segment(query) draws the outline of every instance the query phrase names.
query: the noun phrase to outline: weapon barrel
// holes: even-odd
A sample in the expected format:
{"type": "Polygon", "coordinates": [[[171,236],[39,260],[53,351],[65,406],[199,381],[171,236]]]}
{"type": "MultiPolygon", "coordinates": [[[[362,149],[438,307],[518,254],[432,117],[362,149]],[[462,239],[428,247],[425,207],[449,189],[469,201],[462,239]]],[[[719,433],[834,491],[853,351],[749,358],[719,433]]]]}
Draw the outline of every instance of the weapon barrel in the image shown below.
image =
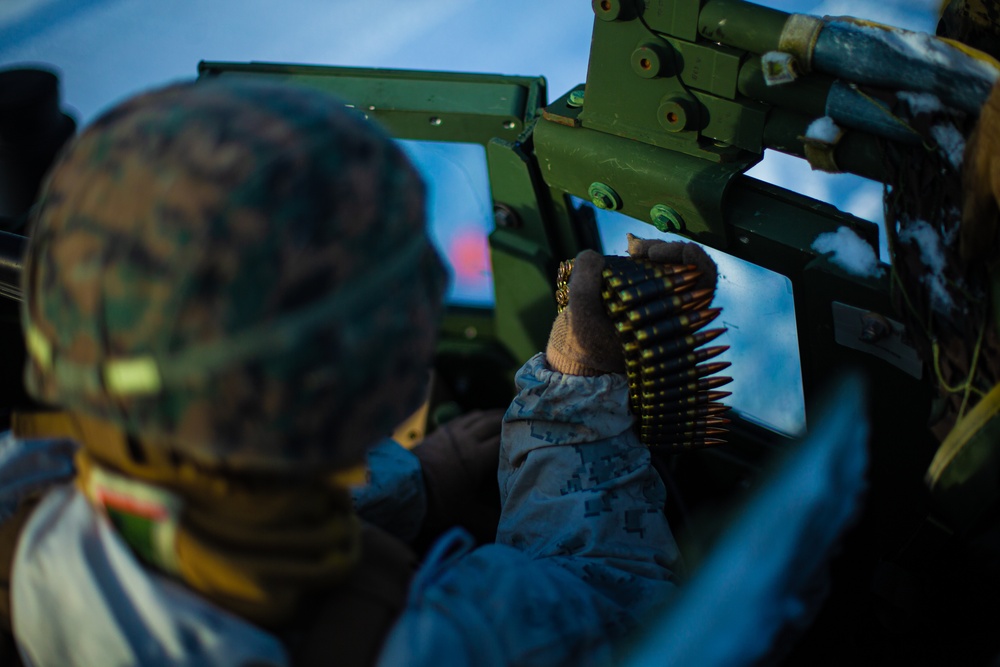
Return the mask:
{"type": "Polygon", "coordinates": [[[977,115],[998,76],[998,70],[986,61],[977,58],[947,42],[931,35],[882,26],[835,20],[829,20],[818,34],[812,54],[812,64],[815,69],[858,83],[898,90],[933,93],[946,105],[977,115]]]}
{"type": "Polygon", "coordinates": [[[739,0],[709,0],[702,9],[698,21],[700,34],[710,40],[757,54],[778,51],[793,54],[803,70],[821,72],[856,83],[889,89],[931,93],[938,96],[945,105],[977,115],[999,74],[996,63],[983,54],[973,55],[973,50],[961,48],[932,35],[848,19],[823,19],[801,14],[790,14],[739,0]]]}

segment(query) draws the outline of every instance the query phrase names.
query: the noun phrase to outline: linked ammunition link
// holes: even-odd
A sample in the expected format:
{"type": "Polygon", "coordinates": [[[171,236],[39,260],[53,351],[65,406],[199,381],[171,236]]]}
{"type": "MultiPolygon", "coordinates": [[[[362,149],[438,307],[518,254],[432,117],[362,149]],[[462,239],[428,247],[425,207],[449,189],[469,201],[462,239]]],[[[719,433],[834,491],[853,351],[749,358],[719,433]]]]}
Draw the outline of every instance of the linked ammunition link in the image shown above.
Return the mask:
{"type": "MultiPolygon", "coordinates": [[[[715,290],[694,288],[700,274],[694,266],[661,264],[617,256],[605,256],[602,295],[607,312],[620,337],[625,356],[631,409],[636,418],[637,435],[645,445],[679,452],[722,444],[729,420],[721,416],[730,408],[719,401],[732,393],[716,389],[732,381],[731,377],[712,376],[730,366],[729,362],[707,362],[726,351],[728,346],[705,346],[725,332],[725,328],[702,330],[719,316],[722,308],[709,308],[715,290]]],[[[573,259],[560,263],[556,284],[556,299],[559,312],[568,306],[573,259]]]]}

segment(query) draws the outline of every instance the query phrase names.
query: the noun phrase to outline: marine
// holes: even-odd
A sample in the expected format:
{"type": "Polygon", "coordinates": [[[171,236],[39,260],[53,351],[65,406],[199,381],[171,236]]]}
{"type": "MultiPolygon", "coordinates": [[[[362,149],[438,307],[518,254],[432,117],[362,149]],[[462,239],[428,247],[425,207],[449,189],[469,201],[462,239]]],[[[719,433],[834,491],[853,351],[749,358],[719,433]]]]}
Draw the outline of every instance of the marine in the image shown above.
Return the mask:
{"type": "MultiPolygon", "coordinates": [[[[57,411],[44,420],[26,414],[0,442],[0,528],[10,552],[5,578],[11,634],[22,662],[33,665],[454,664],[597,664],[608,660],[616,643],[671,598],[681,574],[680,555],[663,511],[666,491],[633,427],[621,347],[610,343],[614,327],[597,305],[599,272],[579,270],[569,284],[569,308],[555,323],[549,353],[535,355],[517,374],[517,392],[500,425],[498,413],[472,413],[448,423],[411,452],[385,438],[424,399],[446,278],[424,227],[424,189],[417,174],[383,131],[323,93],[290,86],[212,79],[168,86],[129,99],[102,115],[71,144],[55,165],[30,222],[22,319],[28,350],[26,385],[33,398],[57,411]],[[500,512],[495,534],[478,541],[446,514],[469,493],[469,480],[495,471],[500,512]],[[352,495],[337,475],[366,461],[373,481],[352,495]],[[409,544],[422,536],[429,546],[419,566],[409,544]],[[40,438],[58,421],[71,438],[40,438]]],[[[601,259],[591,251],[577,261],[594,269],[601,259]]]]}

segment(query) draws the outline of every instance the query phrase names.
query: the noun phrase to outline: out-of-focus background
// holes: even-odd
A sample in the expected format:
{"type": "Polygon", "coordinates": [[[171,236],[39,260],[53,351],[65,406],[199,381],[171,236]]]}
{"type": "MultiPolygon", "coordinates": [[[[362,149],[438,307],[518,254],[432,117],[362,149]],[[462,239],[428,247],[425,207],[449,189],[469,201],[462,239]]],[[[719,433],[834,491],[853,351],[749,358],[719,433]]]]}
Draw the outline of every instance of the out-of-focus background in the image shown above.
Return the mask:
{"type": "MultiPolygon", "coordinates": [[[[482,2],[463,0],[369,0],[365,3],[324,0],[170,0],[0,0],[0,68],[35,64],[56,70],[61,79],[63,105],[82,128],[104,109],[143,89],[194,77],[199,60],[256,61],[546,76],[550,101],[586,79],[593,14],[588,0],[513,0],[482,2]]],[[[805,421],[790,283],[784,278],[715,253],[723,277],[719,297],[730,332],[719,342],[733,346],[728,358],[741,368],[732,387],[734,406],[745,416],[779,432],[796,435],[804,431],[805,421]]],[[[444,146],[428,142],[407,142],[407,151],[430,177],[432,234],[451,264],[453,283],[448,299],[455,304],[487,306],[492,302],[492,281],[486,235],[494,225],[487,174],[480,146],[444,146]]],[[[803,160],[771,152],[749,175],[830,203],[857,216],[882,223],[882,185],[860,177],[812,172],[803,160]]],[[[785,11],[821,15],[852,15],[918,31],[934,32],[940,0],[765,0],[758,3],[785,11]]],[[[625,231],[658,235],[650,225],[601,213],[599,220],[606,253],[622,253],[625,231]]],[[[883,234],[881,259],[888,261],[883,234]]]]}

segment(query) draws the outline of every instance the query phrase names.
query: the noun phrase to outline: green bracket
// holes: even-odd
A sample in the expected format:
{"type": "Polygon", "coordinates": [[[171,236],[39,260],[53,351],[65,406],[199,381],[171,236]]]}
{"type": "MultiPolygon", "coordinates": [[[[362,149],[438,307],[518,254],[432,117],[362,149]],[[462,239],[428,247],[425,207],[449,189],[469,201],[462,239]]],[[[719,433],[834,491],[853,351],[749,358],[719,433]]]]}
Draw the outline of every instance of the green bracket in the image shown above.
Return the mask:
{"type": "Polygon", "coordinates": [[[617,210],[636,219],[651,221],[651,211],[658,205],[669,207],[683,224],[682,232],[722,249],[727,243],[723,210],[727,189],[731,180],[747,168],[751,162],[717,163],[581,127],[573,127],[543,119],[536,124],[534,134],[535,150],[541,171],[548,185],[590,201],[595,190],[614,191],[617,210]]]}
{"type": "Polygon", "coordinates": [[[420,140],[469,142],[485,145],[493,136],[514,141],[524,132],[539,108],[545,104],[545,80],[541,78],[472,74],[266,63],[203,62],[199,63],[199,77],[220,76],[265,79],[290,82],[327,91],[336,95],[366,116],[376,118],[396,137],[420,140]]]}
{"type": "Polygon", "coordinates": [[[650,0],[643,11],[643,21],[654,31],[673,36],[689,41],[694,41],[698,33],[698,22],[701,0],[650,0]]]}
{"type": "Polygon", "coordinates": [[[519,364],[545,348],[549,331],[556,314],[554,292],[555,256],[547,230],[548,210],[543,210],[550,195],[533,174],[534,162],[521,146],[495,139],[486,146],[494,200],[508,214],[506,226],[498,226],[490,236],[491,257],[494,279],[496,337],[519,364]]]}
{"type": "Polygon", "coordinates": [[[739,95],[740,70],[748,55],[741,50],[697,40],[698,3],[651,3],[641,18],[595,21],[584,107],[580,119],[582,126],[719,162],[738,160],[741,150],[761,154],[768,106],[739,95]],[[674,29],[675,19],[665,23],[647,20],[667,9],[674,18],[683,14],[685,30],[674,29]]]}

